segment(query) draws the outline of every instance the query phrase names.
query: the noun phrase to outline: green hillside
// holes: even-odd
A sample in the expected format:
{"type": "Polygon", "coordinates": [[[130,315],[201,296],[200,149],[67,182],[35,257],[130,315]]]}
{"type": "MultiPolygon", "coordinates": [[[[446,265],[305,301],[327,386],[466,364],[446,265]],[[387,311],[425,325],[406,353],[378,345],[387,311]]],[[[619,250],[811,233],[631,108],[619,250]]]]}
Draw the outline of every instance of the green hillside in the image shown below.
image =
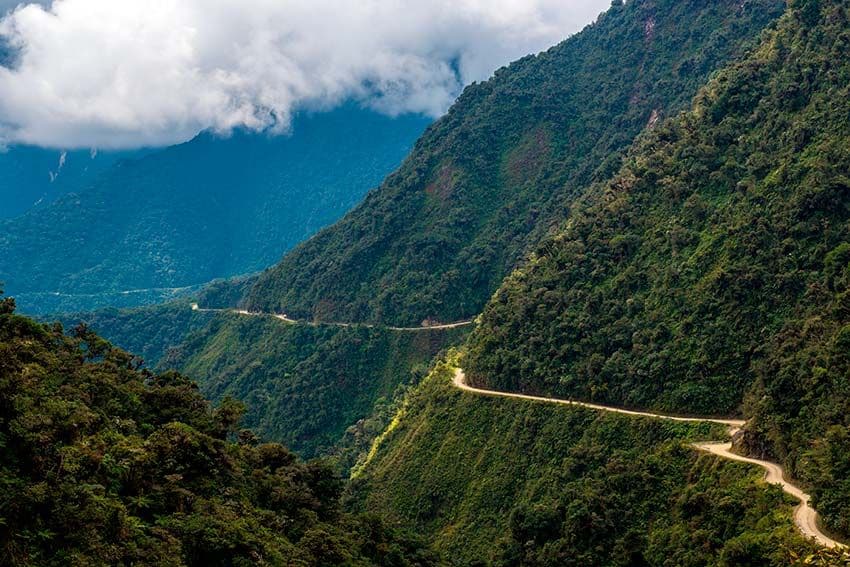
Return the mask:
{"type": "Polygon", "coordinates": [[[436,559],[419,544],[396,534],[377,519],[343,514],[338,503],[342,482],[326,464],[301,462],[283,446],[257,443],[254,435],[237,429],[241,406],[229,399],[213,409],[188,379],[172,372],[157,375],[137,369],[136,359],[83,329],[70,338],[57,326],[43,326],[12,313],[14,302],[0,299],[0,487],[0,564],[17,566],[114,565],[189,566],[284,565],[436,565],[436,559]]]}
{"type": "Polygon", "coordinates": [[[461,341],[467,330],[404,332],[362,327],[345,328],[325,326],[289,325],[271,317],[251,317],[221,314],[175,349],[158,365],[162,368],[177,368],[201,382],[201,392],[214,401],[231,396],[244,402],[248,408],[245,423],[263,437],[284,443],[304,457],[337,455],[343,469],[348,469],[388,422],[394,411],[394,404],[406,387],[418,383],[427,372],[434,357],[447,346],[461,341]]]}
{"type": "Polygon", "coordinates": [[[388,518],[428,535],[434,547],[458,565],[535,565],[539,566],[640,565],[700,566],[789,565],[793,554],[804,555],[806,547],[791,522],[791,507],[778,488],[760,485],[761,470],[699,454],[688,442],[724,433],[718,426],[684,424],[611,415],[542,403],[479,397],[450,387],[451,370],[443,364],[410,395],[394,429],[385,435],[367,466],[354,481],[347,499],[353,508],[389,514],[388,518]]]}
{"type": "Polygon", "coordinates": [[[540,245],[530,263],[510,276],[487,307],[469,346],[468,374],[473,382],[514,391],[543,392],[629,406],[649,407],[674,412],[756,416],[745,442],[749,449],[778,458],[797,477],[810,483],[815,503],[831,530],[850,535],[850,404],[850,303],[850,57],[850,9],[845,2],[798,0],[750,56],[724,70],[701,91],[690,111],[653,129],[634,147],[621,170],[611,181],[593,186],[570,212],[563,232],[540,245]]]}
{"type": "Polygon", "coordinates": [[[561,44],[537,56],[529,56],[497,72],[491,80],[468,87],[446,116],[428,129],[405,164],[344,219],[298,247],[277,266],[263,274],[245,299],[249,308],[325,320],[419,324],[425,317],[448,322],[477,315],[501,281],[539,238],[561,221],[567,206],[593,179],[605,179],[619,167],[621,153],[646,125],[680,110],[714,71],[739,54],[784,7],[780,0],[702,2],[694,0],[640,0],[616,3],[595,24],[561,44]]]}

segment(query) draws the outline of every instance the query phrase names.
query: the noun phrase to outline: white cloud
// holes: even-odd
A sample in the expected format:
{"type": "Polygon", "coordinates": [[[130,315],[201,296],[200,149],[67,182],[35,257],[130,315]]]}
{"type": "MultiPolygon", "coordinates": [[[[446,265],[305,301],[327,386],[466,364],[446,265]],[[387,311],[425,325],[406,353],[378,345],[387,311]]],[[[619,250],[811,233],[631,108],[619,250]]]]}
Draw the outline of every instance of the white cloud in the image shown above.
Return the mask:
{"type": "MultiPolygon", "coordinates": [[[[353,97],[391,114],[411,111],[439,115],[447,109],[464,83],[486,79],[496,68],[523,55],[546,48],[580,29],[608,5],[606,0],[57,0],[48,6],[33,4],[19,7],[0,21],[0,35],[21,51],[14,69],[0,68],[0,136],[7,141],[61,147],[125,147],[168,144],[186,140],[205,128],[226,132],[235,127],[286,130],[291,112],[299,108],[333,105],[353,97]]],[[[0,7],[8,8],[16,3],[0,0],[0,7]]]]}

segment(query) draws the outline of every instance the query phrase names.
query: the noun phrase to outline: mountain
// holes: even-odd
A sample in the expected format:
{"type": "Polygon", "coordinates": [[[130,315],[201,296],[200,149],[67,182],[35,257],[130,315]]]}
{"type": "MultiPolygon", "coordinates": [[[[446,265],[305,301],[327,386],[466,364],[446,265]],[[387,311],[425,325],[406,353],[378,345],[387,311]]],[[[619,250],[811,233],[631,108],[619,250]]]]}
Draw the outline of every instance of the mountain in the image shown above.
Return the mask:
{"type": "Polygon", "coordinates": [[[106,170],[113,166],[118,160],[142,156],[146,151],[99,151],[93,150],[77,151],[52,150],[29,146],[10,146],[0,152],[0,186],[2,190],[3,198],[0,202],[0,220],[19,216],[38,205],[45,207],[67,193],[80,191],[106,170]]]}
{"type": "MultiPolygon", "coordinates": [[[[565,123],[546,122],[553,132],[564,132],[571,115],[582,116],[586,130],[573,143],[597,147],[598,162],[619,163],[623,139],[615,145],[613,154],[602,155],[611,143],[609,125],[631,123],[635,136],[662,101],[681,100],[695,93],[701,81],[754,40],[770,13],[778,15],[781,5],[769,2],[757,5],[676,2],[667,4],[635,2],[615,7],[590,28],[539,57],[526,59],[496,74],[491,84],[478,85],[465,94],[450,113],[427,131],[403,166],[344,219],[287,255],[281,265],[260,275],[258,283],[246,278],[232,285],[222,284],[201,293],[200,305],[233,304],[244,293],[249,310],[279,309],[274,291],[267,287],[284,266],[304,265],[304,279],[320,264],[328,269],[308,281],[290,282],[284,277],[273,286],[295,284],[291,294],[310,293],[311,285],[333,284],[341,292],[355,292],[373,298],[398,285],[389,272],[360,286],[350,278],[365,278],[376,240],[390,221],[397,223],[420,205],[426,192],[397,183],[420,163],[443,161],[445,152],[470,159],[479,152],[462,150],[470,132],[494,132],[501,123],[532,131],[537,123],[524,120],[539,111],[540,97],[548,99],[548,116],[558,116],[565,123]],[[588,96],[592,76],[635,78],[631,69],[635,59],[644,63],[648,79],[638,82],[648,101],[611,107],[599,117],[599,98],[588,96]],[[565,74],[584,68],[583,82],[565,80],[565,74]],[[326,249],[321,242],[338,238],[339,249],[326,249]],[[630,53],[625,59],[606,54],[608,48],[630,53]],[[517,98],[516,86],[521,84],[530,97],[517,98]],[[349,234],[353,222],[372,222],[349,234]],[[493,91],[491,96],[473,98],[474,92],[493,91]],[[650,34],[645,27],[649,17],[655,23],[650,34]]],[[[274,318],[217,316],[213,322],[200,319],[185,305],[76,316],[123,347],[145,354],[151,364],[177,368],[196,377],[205,393],[216,400],[228,394],[248,403],[248,423],[273,439],[281,441],[310,456],[347,452],[360,422],[371,422],[367,440],[377,435],[374,424],[387,425],[405,387],[416,384],[430,365],[430,358],[445,347],[462,342],[465,332],[394,337],[395,331],[379,329],[291,328],[274,318]]],[[[531,208],[538,199],[567,199],[559,189],[550,195],[531,184],[504,188],[503,197],[518,206],[531,208]]],[[[554,179],[579,174],[570,166],[579,158],[562,147],[559,161],[545,162],[554,179]]],[[[468,214],[471,195],[464,193],[444,201],[445,219],[468,214]]],[[[441,229],[410,224],[409,230],[395,235],[394,241],[439,235],[441,229]]],[[[446,255],[421,268],[439,274],[459,260],[443,245],[446,255]]],[[[611,96],[629,98],[636,84],[610,80],[611,96]]],[[[364,323],[360,312],[327,312],[338,322],[364,323]]],[[[494,269],[491,282],[470,290],[483,299],[490,296],[501,269],[494,269]]],[[[418,281],[418,270],[396,257],[405,273],[400,282],[418,281]]],[[[541,220],[539,225],[526,225],[522,242],[530,242],[547,224],[541,220]]],[[[511,245],[494,225],[488,237],[501,240],[500,249],[511,245]]],[[[444,288],[441,298],[455,304],[466,300],[444,288]]],[[[288,303],[284,311],[294,317],[310,317],[317,313],[291,311],[288,303]]],[[[457,311],[440,319],[456,321],[463,312],[457,311]]],[[[476,161],[483,177],[487,167],[484,159],[476,161]]]]}
{"type": "Polygon", "coordinates": [[[750,453],[771,456],[811,489],[814,504],[831,532],[850,537],[850,423],[850,349],[850,60],[847,56],[850,9],[845,2],[794,1],[788,13],[748,57],[727,67],[702,90],[688,113],[658,125],[635,145],[620,172],[609,181],[595,185],[572,207],[564,230],[540,244],[530,262],[508,278],[490,302],[469,341],[466,368],[472,383],[507,391],[540,392],[565,397],[679,413],[741,415],[750,420],[740,444],[750,453]]]}
{"type": "Polygon", "coordinates": [[[622,153],[646,126],[683,108],[708,77],[728,60],[741,54],[763,27],[780,14],[784,3],[774,0],[742,2],[617,2],[589,28],[546,52],[525,58],[497,72],[491,80],[468,87],[451,110],[425,133],[406,162],[352,212],[284,257],[283,262],[263,273],[243,303],[250,309],[285,312],[303,318],[410,325],[428,318],[447,322],[476,316],[502,280],[544,234],[560,223],[571,201],[594,179],[604,179],[618,169],[622,153]]]}
{"type": "Polygon", "coordinates": [[[173,372],[156,375],[138,369],[134,358],[82,327],[72,337],[64,336],[62,327],[44,326],[13,313],[14,302],[0,299],[0,480],[4,489],[0,523],[0,562],[4,565],[147,565],[192,566],[257,564],[423,566],[436,564],[436,558],[418,543],[375,519],[347,514],[339,510],[340,480],[324,463],[304,463],[283,446],[258,443],[255,436],[237,427],[241,407],[230,399],[213,409],[190,380],[173,372]]]}
{"type": "Polygon", "coordinates": [[[131,306],[190,291],[182,289],[223,277],[256,271],[276,261],[282,253],[343,214],[402,160],[428,120],[412,115],[392,119],[350,104],[334,110],[300,115],[294,122],[292,135],[275,137],[237,132],[226,140],[206,133],[185,144],[158,151],[135,160],[119,161],[83,189],[17,218],[0,222],[0,278],[23,309],[31,312],[84,310],[103,305],[131,306]]]}
{"type": "MultiPolygon", "coordinates": [[[[616,164],[626,140],[612,132],[626,123],[635,136],[656,109],[684,105],[710,73],[753,41],[770,15],[782,11],[779,3],[748,4],[671,1],[665,4],[637,2],[615,7],[591,27],[547,53],[521,61],[500,72],[488,83],[470,88],[446,117],[428,129],[405,164],[348,216],[287,255],[279,266],[261,275],[256,283],[250,277],[232,285],[222,284],[201,293],[200,305],[234,304],[245,294],[249,310],[281,309],[296,317],[311,317],[319,313],[297,311],[277,303],[276,286],[288,285],[286,277],[269,284],[286,267],[303,270],[299,278],[322,286],[333,283],[337,291],[375,298],[407,281],[411,294],[424,282],[409,263],[389,254],[379,263],[396,262],[405,275],[394,281],[391,272],[359,283],[351,279],[365,278],[379,239],[389,234],[383,229],[414,218],[413,212],[428,195],[420,185],[398,184],[421,164],[476,158],[467,168],[482,179],[491,173],[489,162],[463,146],[494,135],[500,126],[531,131],[544,123],[561,137],[573,131],[571,141],[539,164],[556,180],[578,175],[566,164],[616,164]],[[619,100],[625,97],[625,104],[600,110],[599,100],[619,100]],[[585,163],[585,148],[595,148],[596,161],[585,163]],[[626,59],[609,54],[608,49],[629,53],[626,59]],[[635,60],[643,62],[644,74],[632,69],[635,60]],[[578,115],[584,130],[560,127],[577,123],[578,115]],[[339,248],[323,248],[331,238],[339,248]],[[600,87],[598,77],[612,78],[600,87]],[[316,266],[325,266],[326,271],[314,274],[316,266]],[[538,107],[548,100],[546,114],[538,107]],[[359,222],[357,232],[348,231],[359,222]]],[[[202,390],[216,400],[227,393],[249,403],[249,424],[309,455],[334,453],[351,440],[347,429],[363,421],[386,425],[399,398],[396,388],[417,383],[429,366],[429,357],[450,344],[459,344],[466,333],[433,333],[431,339],[393,338],[390,330],[291,329],[275,319],[218,317],[208,324],[193,318],[185,304],[181,313],[173,307],[77,316],[121,346],[146,354],[150,363],[180,368],[199,380],[202,390]],[[337,387],[345,396],[332,395],[337,387]]],[[[536,201],[567,198],[561,189],[530,183],[505,185],[499,198],[512,207],[533,208],[536,201]]],[[[525,233],[515,239],[493,224],[487,238],[500,239],[500,249],[531,241],[547,222],[524,224],[525,233]]],[[[468,216],[477,193],[460,192],[440,205],[446,219],[468,216]]],[[[440,229],[421,227],[418,220],[393,237],[393,242],[440,236],[440,229]]],[[[328,311],[325,316],[339,322],[366,323],[359,311],[328,311]]],[[[444,245],[445,260],[422,266],[439,274],[459,259],[444,245]]],[[[502,269],[486,263],[475,264],[493,273],[493,281],[474,292],[489,297],[502,269]]],[[[506,129],[503,143],[522,143],[522,134],[506,129]]],[[[465,311],[456,311],[437,318],[456,321],[465,311]]],[[[441,288],[445,301],[454,301],[451,291],[441,288]]],[[[451,222],[452,228],[471,229],[471,225],[451,222]]],[[[292,295],[301,295],[308,287],[293,288],[292,295]]],[[[427,206],[421,214],[437,214],[427,206]]]]}
{"type": "MultiPolygon", "coordinates": [[[[615,4],[597,23],[553,50],[500,71],[492,81],[469,88],[448,116],[430,127],[402,167],[343,220],[301,245],[274,268],[254,277],[216,285],[199,298],[202,303],[240,304],[250,311],[192,312],[187,303],[93,316],[162,359],[160,365],[196,371],[202,390],[231,408],[230,394],[248,402],[249,422],[266,435],[291,439],[309,454],[331,455],[339,468],[353,470],[342,504],[350,513],[386,516],[386,525],[420,532],[430,548],[457,565],[847,565],[847,553],[820,549],[804,532],[847,538],[850,489],[848,378],[850,374],[850,221],[850,118],[850,8],[844,0],[792,0],[786,8],[776,3],[636,0],[615,4]],[[811,496],[818,513],[802,533],[794,499],[764,481],[765,458],[780,462],[790,485],[811,496]],[[484,307],[469,331],[390,327],[471,316],[484,307]],[[682,416],[690,414],[722,415],[724,424],[682,416]],[[482,392],[462,388],[458,366],[482,392]],[[283,321],[270,312],[284,311],[301,322],[283,321]],[[762,460],[737,463],[744,453],[762,460]],[[637,78],[644,96],[632,97],[637,78]],[[175,349],[166,344],[187,335],[175,349]],[[542,393],[559,399],[528,399],[542,393]]],[[[18,378],[44,375],[30,366],[12,374],[18,378]]],[[[256,440],[242,432],[243,445],[256,440]]]]}

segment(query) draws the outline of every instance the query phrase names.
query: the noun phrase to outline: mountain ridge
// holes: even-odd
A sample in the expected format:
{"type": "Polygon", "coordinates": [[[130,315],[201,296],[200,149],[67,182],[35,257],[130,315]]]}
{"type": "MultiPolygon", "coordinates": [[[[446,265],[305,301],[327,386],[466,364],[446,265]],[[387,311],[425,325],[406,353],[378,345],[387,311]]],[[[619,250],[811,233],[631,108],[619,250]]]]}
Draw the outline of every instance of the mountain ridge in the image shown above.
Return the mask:
{"type": "Polygon", "coordinates": [[[249,310],[287,313],[299,319],[354,321],[409,326],[429,318],[438,321],[462,320],[477,315],[498,285],[540,237],[559,223],[565,209],[587,182],[616,170],[622,152],[638,133],[661,114],[673,114],[685,106],[701,84],[723,62],[742,53],[760,29],[781,13],[782,2],[715,3],[655,2],[615,3],[597,22],[556,47],[498,70],[490,81],[469,86],[445,116],[429,128],[403,166],[339,222],[298,246],[277,265],[263,272],[241,302],[249,310]],[[697,19],[697,25],[676,25],[687,18],[697,19]]]}

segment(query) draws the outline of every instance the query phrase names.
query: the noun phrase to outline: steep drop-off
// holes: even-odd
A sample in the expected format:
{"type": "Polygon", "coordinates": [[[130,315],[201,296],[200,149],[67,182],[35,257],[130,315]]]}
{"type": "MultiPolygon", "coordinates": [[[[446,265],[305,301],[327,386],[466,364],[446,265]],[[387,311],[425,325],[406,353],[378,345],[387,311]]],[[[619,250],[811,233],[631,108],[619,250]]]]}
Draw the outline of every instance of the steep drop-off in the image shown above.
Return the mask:
{"type": "Polygon", "coordinates": [[[471,336],[467,369],[471,382],[511,391],[533,392],[677,412],[727,415],[742,412],[751,420],[743,448],[779,459],[792,474],[810,483],[814,504],[831,530],[850,535],[850,460],[850,383],[848,287],[850,275],[850,12],[845,2],[802,0],[791,3],[788,13],[750,56],[726,68],[699,93],[690,112],[658,125],[633,148],[622,170],[610,182],[595,185],[571,211],[564,231],[541,244],[530,262],[507,279],[485,310],[480,328],[471,336]]]}
{"type": "Polygon", "coordinates": [[[443,363],[408,397],[404,407],[353,482],[347,499],[350,507],[389,514],[388,518],[428,534],[433,545],[458,565],[666,565],[687,566],[728,565],[787,565],[807,548],[791,522],[791,507],[778,488],[761,485],[762,469],[728,461],[720,461],[691,447],[690,442],[713,435],[724,436],[723,427],[607,414],[598,411],[523,400],[484,397],[451,387],[452,367],[443,363]]]}

